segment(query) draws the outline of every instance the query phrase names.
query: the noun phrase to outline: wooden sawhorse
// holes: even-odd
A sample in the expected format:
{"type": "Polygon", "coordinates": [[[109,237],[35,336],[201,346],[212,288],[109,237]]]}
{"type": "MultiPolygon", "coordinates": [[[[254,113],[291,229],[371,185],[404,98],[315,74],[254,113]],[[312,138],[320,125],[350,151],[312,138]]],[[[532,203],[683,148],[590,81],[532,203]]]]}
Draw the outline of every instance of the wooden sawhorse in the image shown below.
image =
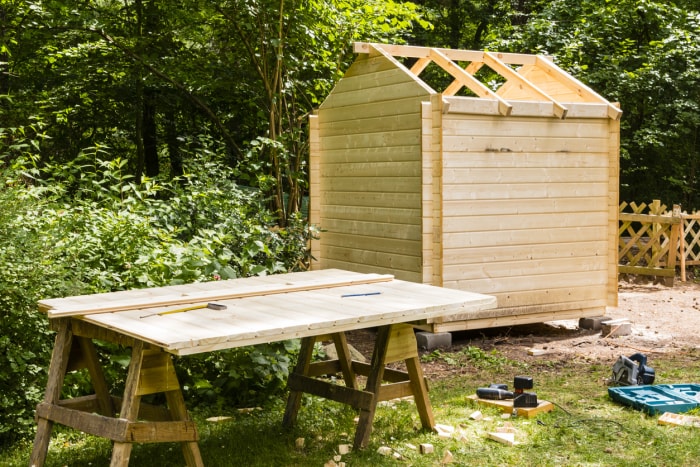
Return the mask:
{"type": "Polygon", "coordinates": [[[379,327],[371,362],[368,364],[352,360],[348,348],[344,333],[334,333],[326,336],[308,337],[303,339],[297,364],[293,373],[289,375],[288,386],[290,393],[283,421],[284,426],[290,426],[295,422],[301,403],[302,393],[308,393],[349,405],[359,411],[359,420],[354,440],[354,449],[364,448],[368,444],[376,409],[378,402],[413,395],[423,428],[433,429],[435,424],[431,406],[428,396],[428,388],[421,368],[413,326],[406,324],[393,324],[379,327]],[[319,362],[311,362],[314,345],[317,341],[333,339],[338,355],[338,360],[319,362]],[[319,380],[316,376],[342,373],[345,387],[326,380],[319,380]],[[386,364],[404,360],[407,368],[406,372],[386,368],[386,364]],[[367,376],[367,382],[364,390],[358,387],[356,375],[367,376]]]}
{"type": "MultiPolygon", "coordinates": [[[[53,323],[58,332],[49,370],[49,375],[44,401],[38,405],[36,413],[38,428],[30,461],[31,466],[42,466],[45,462],[53,424],[57,423],[112,440],[114,444],[111,462],[112,467],[128,465],[133,443],[164,442],[180,442],[187,466],[203,466],[196,427],[189,418],[170,355],[155,346],[73,318],[62,318],[53,323]],[[133,348],[123,398],[110,396],[93,342],[95,338],[133,348]],[[96,394],[73,399],[59,399],[66,372],[87,367],[96,394]],[[165,393],[167,409],[140,403],[143,395],[165,393]]],[[[423,428],[434,429],[434,421],[426,382],[421,369],[413,326],[406,324],[379,326],[371,364],[353,361],[350,356],[345,334],[341,332],[327,335],[303,338],[298,362],[288,381],[290,393],[283,420],[284,426],[291,426],[296,419],[304,392],[349,405],[359,411],[359,419],[353,447],[359,449],[368,445],[377,402],[414,395],[423,428]],[[332,339],[340,357],[334,361],[310,362],[316,341],[332,339]],[[315,378],[319,376],[342,373],[345,386],[315,378]],[[407,372],[389,369],[385,365],[404,360],[407,372]],[[367,376],[366,388],[360,390],[356,375],[367,376]]]]}
{"type": "Polygon", "coordinates": [[[62,318],[53,323],[57,333],[50,366],[44,401],[37,406],[36,413],[38,427],[30,460],[30,466],[42,466],[45,462],[52,429],[54,422],[94,435],[111,439],[114,443],[111,463],[112,467],[128,465],[133,443],[166,442],[180,442],[188,466],[203,466],[198,444],[198,436],[195,424],[189,419],[180,386],[175,373],[171,355],[154,346],[76,319],[62,318]],[[93,342],[93,337],[133,348],[123,398],[113,397],[109,393],[93,342]],[[87,367],[95,391],[94,395],[62,400],[60,396],[66,372],[87,367]],[[140,403],[143,395],[164,393],[168,409],[140,403]],[[140,421],[144,419],[157,421],[140,421]]]}

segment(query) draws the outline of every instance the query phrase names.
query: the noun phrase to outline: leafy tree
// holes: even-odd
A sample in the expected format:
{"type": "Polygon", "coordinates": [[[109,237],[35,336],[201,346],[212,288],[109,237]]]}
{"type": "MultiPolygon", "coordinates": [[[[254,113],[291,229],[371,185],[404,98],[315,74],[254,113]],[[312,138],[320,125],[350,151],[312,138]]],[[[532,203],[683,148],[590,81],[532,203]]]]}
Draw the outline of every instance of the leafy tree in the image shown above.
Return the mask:
{"type": "Polygon", "coordinates": [[[220,0],[212,3],[199,0],[113,0],[80,4],[58,1],[22,3],[24,19],[15,22],[16,27],[2,32],[8,61],[5,88],[12,90],[12,119],[19,126],[35,115],[47,124],[46,132],[53,138],[42,147],[42,163],[64,163],[76,158],[85,147],[108,147],[111,155],[128,162],[126,169],[139,180],[141,176],[182,175],[184,160],[198,144],[202,135],[210,135],[224,144],[223,162],[237,166],[239,181],[261,188],[270,197],[281,226],[285,225],[289,215],[299,210],[306,187],[306,116],[322,99],[351,59],[349,47],[352,40],[397,40],[414,24],[422,24],[416,5],[389,0],[359,1],[220,0]]]}

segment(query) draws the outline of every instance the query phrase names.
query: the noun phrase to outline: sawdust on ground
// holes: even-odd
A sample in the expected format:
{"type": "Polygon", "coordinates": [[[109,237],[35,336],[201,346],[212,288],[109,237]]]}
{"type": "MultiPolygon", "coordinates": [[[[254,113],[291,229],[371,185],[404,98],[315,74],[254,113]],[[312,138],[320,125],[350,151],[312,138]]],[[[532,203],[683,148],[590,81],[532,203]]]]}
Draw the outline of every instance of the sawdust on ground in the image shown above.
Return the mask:
{"type": "MultiPolygon", "coordinates": [[[[453,333],[451,350],[457,351],[466,346],[475,346],[487,351],[497,349],[500,353],[514,360],[535,362],[540,359],[555,360],[582,359],[612,365],[619,356],[642,352],[652,359],[654,355],[679,352],[700,348],[700,284],[676,280],[672,287],[656,283],[638,283],[622,281],[619,285],[618,306],[608,309],[606,315],[612,319],[627,318],[632,324],[632,333],[626,336],[608,337],[597,331],[578,328],[578,319],[453,333]],[[533,348],[540,355],[531,355],[533,348]]],[[[369,359],[373,348],[374,334],[371,330],[351,332],[348,336],[349,343],[369,359]]],[[[426,375],[435,377],[446,376],[455,369],[447,365],[427,362],[422,365],[426,375]]]]}

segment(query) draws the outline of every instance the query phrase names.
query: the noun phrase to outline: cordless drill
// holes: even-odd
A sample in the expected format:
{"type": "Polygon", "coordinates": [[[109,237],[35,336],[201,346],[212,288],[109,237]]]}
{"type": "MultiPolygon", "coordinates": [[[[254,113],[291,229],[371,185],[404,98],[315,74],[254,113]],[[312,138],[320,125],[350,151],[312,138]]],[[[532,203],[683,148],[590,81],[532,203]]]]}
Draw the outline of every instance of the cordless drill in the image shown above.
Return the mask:
{"type": "Polygon", "coordinates": [[[529,408],[538,406],[538,401],[535,393],[527,392],[523,391],[527,389],[532,389],[534,385],[532,377],[516,376],[514,379],[514,391],[508,391],[507,384],[492,384],[487,388],[478,388],[476,393],[478,398],[493,400],[506,400],[513,399],[513,408],[529,408]]]}

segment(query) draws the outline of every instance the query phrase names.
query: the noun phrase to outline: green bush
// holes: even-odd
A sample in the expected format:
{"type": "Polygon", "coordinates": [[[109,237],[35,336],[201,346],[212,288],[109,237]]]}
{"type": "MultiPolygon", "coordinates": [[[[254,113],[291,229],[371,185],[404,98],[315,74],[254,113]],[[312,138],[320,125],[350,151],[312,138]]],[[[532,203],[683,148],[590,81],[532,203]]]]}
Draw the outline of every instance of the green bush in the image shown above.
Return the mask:
{"type": "MultiPolygon", "coordinates": [[[[277,228],[257,191],[238,187],[228,169],[204,156],[195,161],[185,177],[169,183],[146,179],[138,183],[126,173],[123,161],[109,159],[105,148],[93,148],[66,165],[39,164],[31,155],[31,144],[16,144],[22,135],[14,134],[10,145],[7,133],[0,133],[0,243],[0,308],[3,313],[0,330],[0,446],[30,435],[34,427],[34,407],[42,399],[53,341],[46,317],[37,312],[36,301],[46,298],[233,278],[259,274],[270,274],[305,268],[308,230],[299,218],[293,219],[285,229],[277,228]]],[[[180,361],[183,382],[192,401],[210,404],[256,403],[282,391],[296,343],[287,343],[233,350],[180,361]]],[[[104,360],[108,380],[116,394],[123,384],[123,368],[128,362],[128,352],[103,343],[114,356],[104,360]]],[[[81,372],[68,375],[64,388],[65,396],[81,395],[90,388],[86,376],[81,372]]]]}

